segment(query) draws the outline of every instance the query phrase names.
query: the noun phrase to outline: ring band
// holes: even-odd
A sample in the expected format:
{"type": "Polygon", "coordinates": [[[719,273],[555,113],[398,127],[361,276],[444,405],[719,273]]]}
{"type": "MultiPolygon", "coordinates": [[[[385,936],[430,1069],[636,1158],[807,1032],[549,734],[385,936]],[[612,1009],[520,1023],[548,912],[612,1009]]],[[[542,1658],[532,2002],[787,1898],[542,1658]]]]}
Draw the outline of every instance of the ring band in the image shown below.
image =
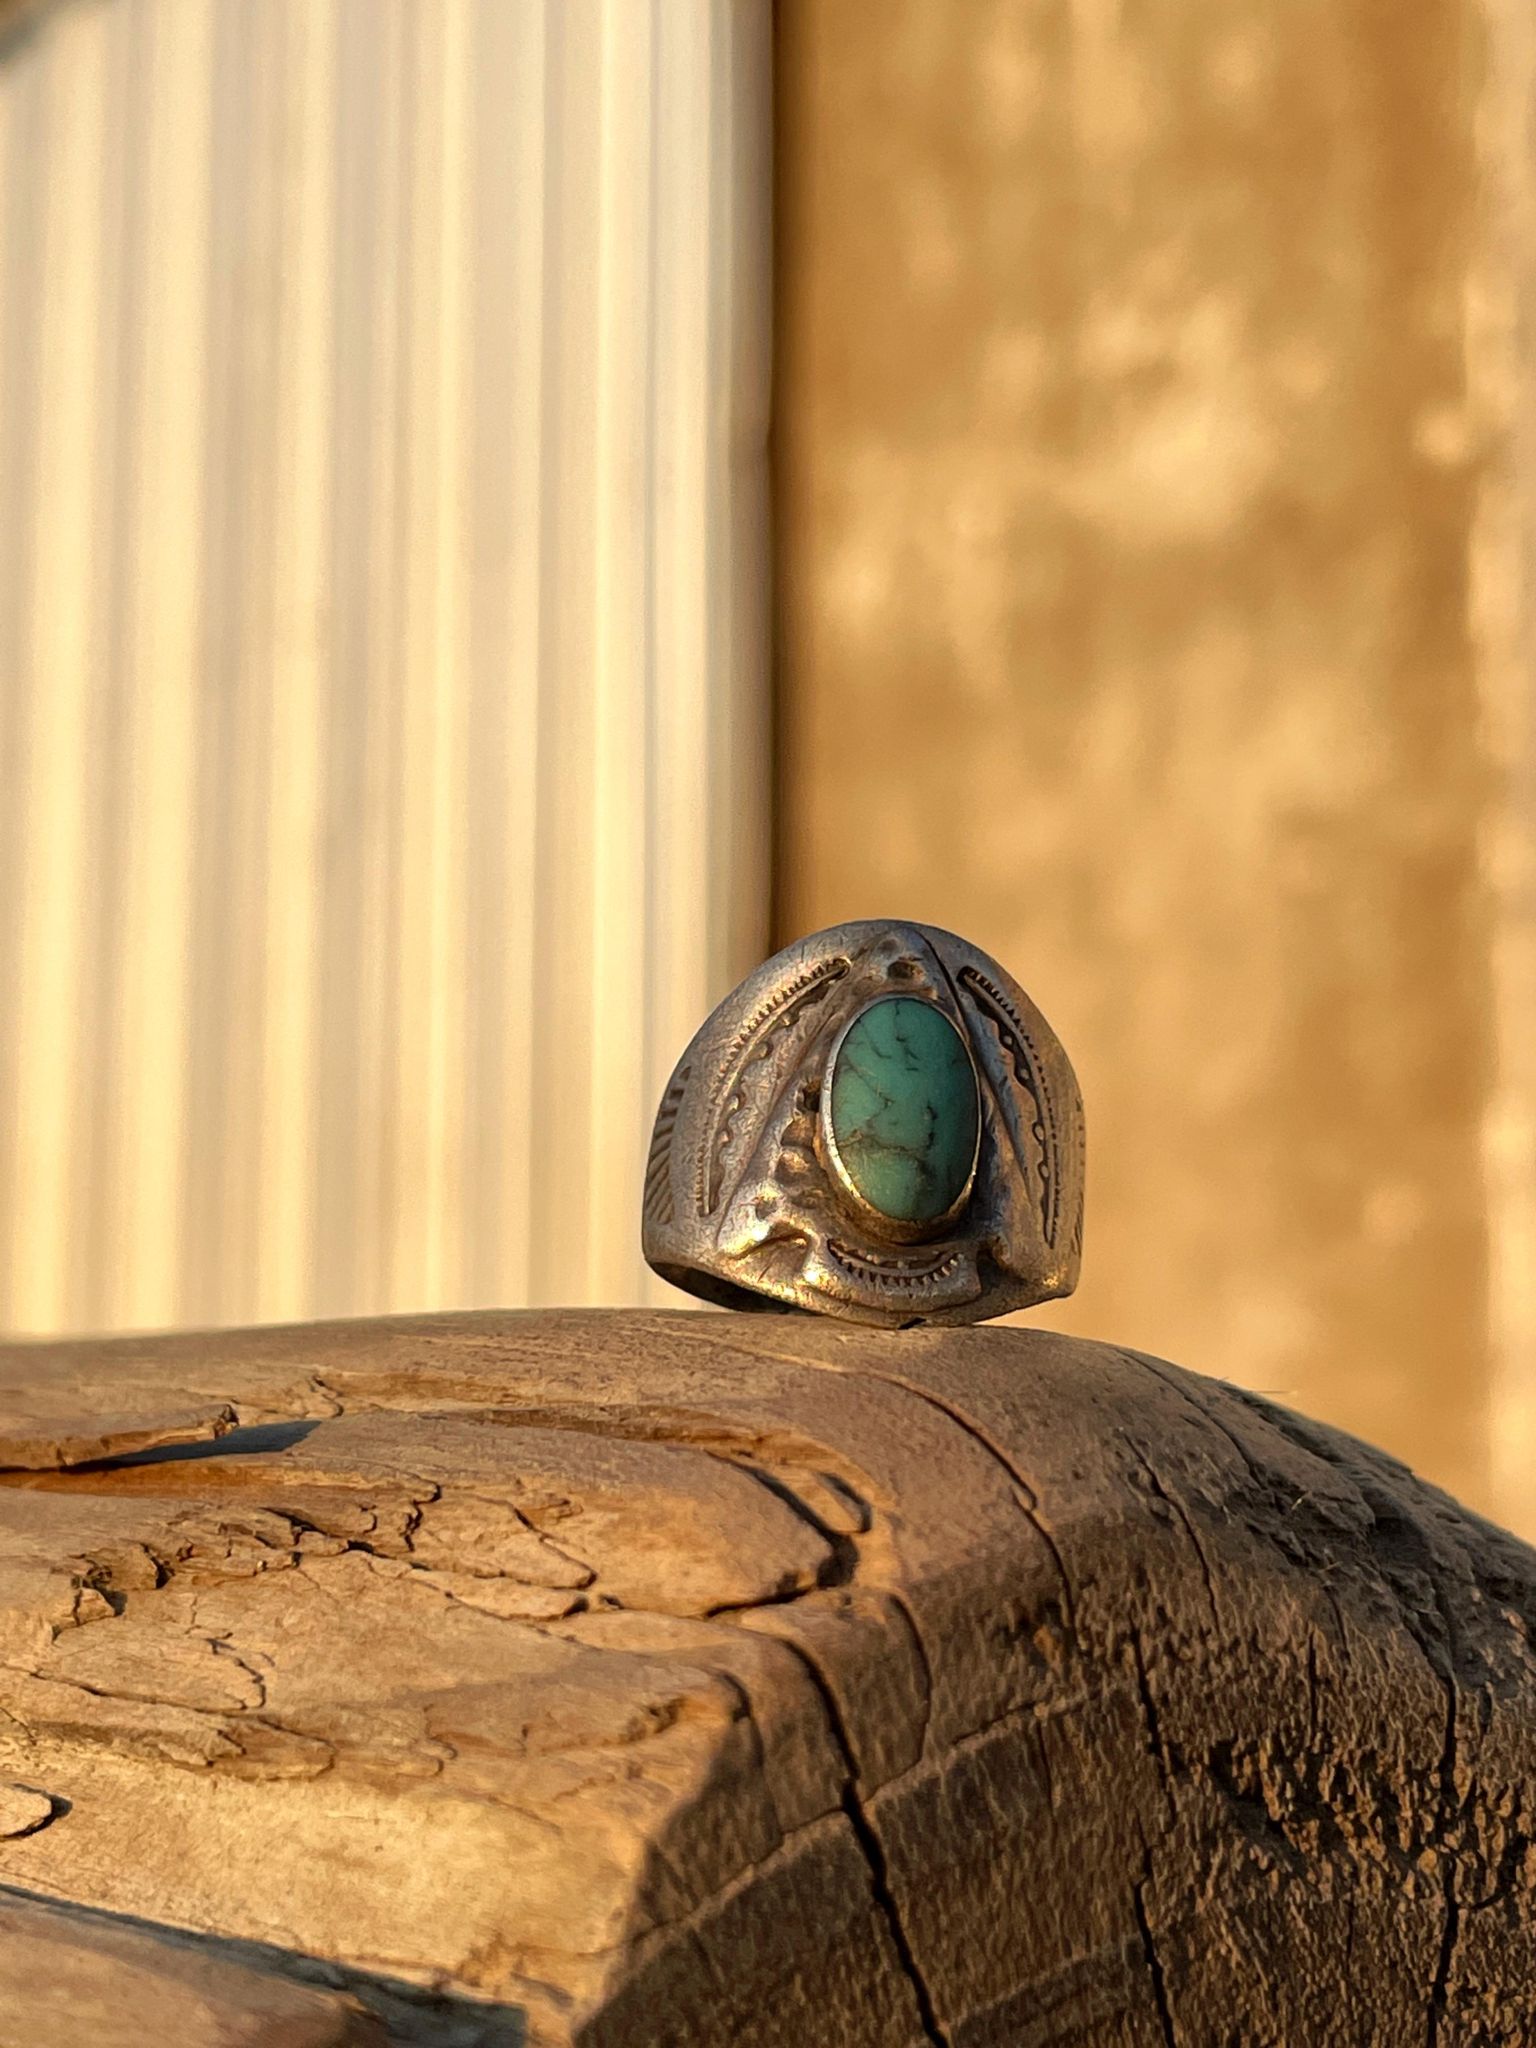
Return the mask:
{"type": "Polygon", "coordinates": [[[950,932],[920,924],[865,921],[836,926],[793,944],[755,970],[706,1020],[680,1059],[658,1107],[646,1172],[642,1234],[645,1258],[664,1279],[713,1304],[741,1309],[800,1309],[888,1327],[975,1322],[1070,1293],[1080,1270],[1084,1169],[1082,1100],[1066,1053],[1035,1005],[996,962],[950,932]]]}

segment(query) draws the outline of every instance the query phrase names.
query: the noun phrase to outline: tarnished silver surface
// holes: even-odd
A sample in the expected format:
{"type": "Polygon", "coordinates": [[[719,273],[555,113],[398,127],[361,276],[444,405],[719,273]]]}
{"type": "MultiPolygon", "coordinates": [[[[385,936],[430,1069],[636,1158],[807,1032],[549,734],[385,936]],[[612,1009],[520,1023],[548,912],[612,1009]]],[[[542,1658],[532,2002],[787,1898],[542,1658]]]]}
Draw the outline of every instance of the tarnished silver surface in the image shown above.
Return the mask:
{"type": "Polygon", "coordinates": [[[646,1174],[643,1216],[644,1256],[662,1277],[712,1303],[742,1309],[796,1308],[890,1327],[979,1321],[1072,1292],[1080,1266],[1084,1172],[1082,1102],[1062,1045],[1028,997],[997,963],[953,934],[925,925],[856,921],[802,939],[756,969],[706,1020],[678,1062],[658,1109],[646,1174]],[[981,1125],[974,1170],[962,1199],[930,1227],[895,1222],[862,1200],[835,1159],[825,1100],[839,1043],[851,1022],[873,1003],[898,994],[937,1003],[969,1049],[980,1091],[981,1125]]]}

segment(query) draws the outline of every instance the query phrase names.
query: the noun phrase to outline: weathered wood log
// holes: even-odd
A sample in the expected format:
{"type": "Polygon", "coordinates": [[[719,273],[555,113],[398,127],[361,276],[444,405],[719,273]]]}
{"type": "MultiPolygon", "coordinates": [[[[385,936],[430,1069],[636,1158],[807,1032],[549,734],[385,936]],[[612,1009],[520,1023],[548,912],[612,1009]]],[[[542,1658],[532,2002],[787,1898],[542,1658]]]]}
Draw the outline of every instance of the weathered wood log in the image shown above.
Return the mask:
{"type": "Polygon", "coordinates": [[[0,1371],[0,1961],[0,2043],[77,2041],[48,1982],[122,1956],[118,2039],[169,2040],[163,2005],[203,1969],[209,2000],[323,1998],[250,2037],[304,2043],[582,2043],[584,2048],[897,2048],[1099,2044],[1526,2043],[1536,2039],[1536,1555],[1369,1449],[1236,1390],[1116,1349],[1012,1329],[881,1334],[797,1317],[572,1313],[421,1318],[202,1337],[11,1347],[0,1371]],[[10,1938],[25,1900],[53,1900],[45,1933],[10,1938]]]}

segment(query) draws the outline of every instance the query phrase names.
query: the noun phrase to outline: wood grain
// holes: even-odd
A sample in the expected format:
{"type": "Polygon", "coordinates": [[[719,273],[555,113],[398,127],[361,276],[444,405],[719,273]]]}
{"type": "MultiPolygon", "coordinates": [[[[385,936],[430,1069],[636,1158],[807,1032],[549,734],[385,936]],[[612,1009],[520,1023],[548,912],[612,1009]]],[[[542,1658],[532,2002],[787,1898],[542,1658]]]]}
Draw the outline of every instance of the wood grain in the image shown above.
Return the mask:
{"type": "Polygon", "coordinates": [[[57,1901],[44,1931],[0,1948],[0,2043],[81,2039],[37,2004],[54,1970],[95,1984],[124,1939],[117,2041],[165,2040],[158,2014],[195,1967],[223,1996],[326,1998],[262,2040],[705,2048],[1017,2048],[1017,2044],[1518,2043],[1536,2035],[1536,1867],[1528,1821],[1536,1785],[1536,1555],[1373,1450],[1231,1388],[1129,1352],[1034,1330],[876,1333],[793,1317],[573,1312],[429,1317],[161,1339],[11,1347],[0,1361],[0,1810],[0,1913],[57,1901]]]}

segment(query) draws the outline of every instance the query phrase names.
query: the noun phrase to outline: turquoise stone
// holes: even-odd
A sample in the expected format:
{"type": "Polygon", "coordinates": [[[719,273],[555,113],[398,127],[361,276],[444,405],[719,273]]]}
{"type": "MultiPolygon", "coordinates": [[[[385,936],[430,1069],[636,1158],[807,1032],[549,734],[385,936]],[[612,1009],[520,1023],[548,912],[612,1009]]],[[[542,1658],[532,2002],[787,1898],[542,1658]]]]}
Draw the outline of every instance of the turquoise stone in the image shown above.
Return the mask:
{"type": "Polygon", "coordinates": [[[955,1026],[936,1004],[912,996],[880,998],[857,1016],[841,1042],[830,1079],[829,1131],[842,1170],[863,1200],[887,1218],[909,1225],[930,1224],[948,1212],[966,1188],[975,1158],[979,1118],[977,1084],[968,1052],[955,1026]]]}

